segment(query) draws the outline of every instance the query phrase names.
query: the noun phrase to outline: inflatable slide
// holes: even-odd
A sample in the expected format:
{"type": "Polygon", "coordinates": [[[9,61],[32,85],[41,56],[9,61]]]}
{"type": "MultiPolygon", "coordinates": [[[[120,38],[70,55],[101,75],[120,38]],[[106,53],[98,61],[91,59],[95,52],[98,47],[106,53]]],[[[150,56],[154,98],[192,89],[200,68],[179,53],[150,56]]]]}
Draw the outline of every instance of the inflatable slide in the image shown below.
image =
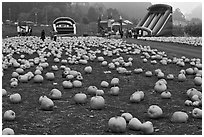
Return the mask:
{"type": "Polygon", "coordinates": [[[162,4],[151,5],[148,9],[147,8],[148,12],[145,16],[138,24],[135,28],[136,34],[138,36],[171,36],[172,34],[172,28],[173,24],[172,19],[172,7],[168,5],[162,4]]]}

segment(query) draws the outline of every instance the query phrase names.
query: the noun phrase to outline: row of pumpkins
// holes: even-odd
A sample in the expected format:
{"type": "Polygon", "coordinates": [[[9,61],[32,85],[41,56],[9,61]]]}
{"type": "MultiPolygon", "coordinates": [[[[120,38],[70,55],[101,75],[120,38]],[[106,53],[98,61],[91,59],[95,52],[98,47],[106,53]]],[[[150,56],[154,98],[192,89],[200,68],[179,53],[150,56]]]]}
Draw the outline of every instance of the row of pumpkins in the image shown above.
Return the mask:
{"type": "MultiPolygon", "coordinates": [[[[141,68],[136,68],[132,71],[128,70],[133,64],[133,58],[128,58],[126,61],[121,55],[121,53],[136,55],[142,55],[140,56],[144,63],[150,62],[153,65],[159,63],[162,65],[173,63],[182,67],[187,63],[191,64],[192,68],[185,69],[181,69],[177,77],[178,81],[182,82],[186,80],[186,75],[195,75],[194,82],[196,86],[202,86],[202,67],[201,60],[196,58],[190,59],[184,56],[180,58],[175,57],[171,59],[167,57],[166,52],[160,52],[155,49],[152,49],[148,46],[144,46],[133,44],[128,44],[121,40],[108,39],[92,37],[84,38],[85,37],[61,39],[59,42],[54,42],[47,40],[44,43],[36,37],[14,37],[12,38],[3,40],[3,76],[5,71],[11,67],[15,68],[10,81],[10,86],[15,89],[19,83],[27,83],[31,81],[31,79],[36,83],[43,83],[44,79],[51,81],[55,80],[55,71],[61,69],[63,70],[62,77],[66,79],[62,83],[63,88],[79,88],[83,86],[83,78],[82,73],[65,66],[68,64],[76,64],[85,65],[84,70],[84,74],[91,74],[93,69],[91,66],[87,66],[88,62],[96,60],[100,63],[102,67],[107,67],[111,70],[115,70],[120,74],[125,74],[130,75],[134,73],[139,74],[144,73],[145,76],[150,77],[154,74],[159,80],[155,83],[154,90],[160,94],[161,98],[167,99],[171,99],[171,93],[167,89],[167,82],[165,79],[170,80],[174,80],[174,74],[169,74],[165,75],[160,68],[153,71],[145,71],[141,68]],[[54,56],[53,63],[61,63],[60,68],[56,65],[50,66],[47,60],[50,56],[54,56]],[[36,53],[39,57],[32,59],[25,59],[25,54],[33,54],[36,53]],[[42,72],[48,67],[51,67],[52,72],[47,72],[43,78],[42,72]],[[111,62],[105,61],[104,56],[112,57],[117,56],[111,62]],[[26,70],[36,66],[34,73],[26,70]],[[12,56],[15,54],[19,54],[20,58],[16,59],[12,56]],[[61,57],[64,51],[67,59],[61,57]],[[98,49],[99,45],[103,49],[98,49]],[[102,54],[103,56],[98,56],[97,54],[102,54]]],[[[117,117],[110,118],[108,125],[112,132],[125,132],[127,124],[130,129],[143,131],[146,134],[150,134],[154,132],[153,128],[153,124],[149,121],[142,123],[138,119],[133,117],[129,112],[117,117]]],[[[104,91],[94,86],[89,86],[86,93],[77,93],[73,98],[76,103],[87,103],[87,94],[92,95],[90,102],[90,107],[93,109],[103,109],[105,106],[104,91]]],[[[53,110],[54,106],[53,100],[61,99],[62,95],[61,91],[57,89],[52,89],[49,94],[40,96],[39,101],[40,108],[43,110],[53,110]]],[[[186,92],[189,99],[185,101],[185,105],[199,107],[202,105],[202,93],[195,88],[191,88],[186,92]]],[[[101,87],[106,88],[110,87],[109,94],[116,96],[120,94],[119,82],[119,78],[114,78],[110,81],[110,85],[107,81],[101,81],[101,87]]],[[[163,112],[159,106],[153,105],[148,108],[148,115],[152,118],[158,118],[162,116],[163,112]]],[[[184,112],[177,111],[173,113],[171,120],[173,122],[186,122],[189,116],[184,112]]],[[[135,103],[141,102],[144,98],[144,91],[135,91],[130,97],[130,102],[135,103]]],[[[18,92],[8,96],[11,103],[21,103],[21,96],[18,92]]],[[[15,112],[9,110],[4,113],[4,120],[15,120],[15,112]]],[[[192,116],[196,118],[202,118],[202,110],[198,108],[192,109],[192,116]]],[[[5,128],[2,134],[14,134],[13,129],[5,128]]],[[[6,96],[8,92],[4,89],[2,89],[2,96],[6,96]]]]}
{"type": "Polygon", "coordinates": [[[139,37],[138,39],[148,40],[155,41],[164,42],[179,43],[191,45],[198,46],[202,46],[202,37],[139,37]]]}

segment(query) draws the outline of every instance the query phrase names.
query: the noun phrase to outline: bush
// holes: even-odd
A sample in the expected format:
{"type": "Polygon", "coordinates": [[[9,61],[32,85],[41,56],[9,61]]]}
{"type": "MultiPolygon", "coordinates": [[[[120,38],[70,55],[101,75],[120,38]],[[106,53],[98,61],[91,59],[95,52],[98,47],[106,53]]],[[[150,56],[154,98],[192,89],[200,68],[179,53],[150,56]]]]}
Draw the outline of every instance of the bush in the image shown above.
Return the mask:
{"type": "Polygon", "coordinates": [[[182,26],[176,25],[174,26],[173,27],[173,33],[172,31],[173,36],[180,36],[178,37],[183,36],[184,36],[184,27],[182,26]]]}
{"type": "Polygon", "coordinates": [[[189,36],[200,37],[202,36],[202,23],[198,23],[200,24],[188,24],[187,27],[186,25],[184,29],[186,34],[191,35],[189,36]]]}

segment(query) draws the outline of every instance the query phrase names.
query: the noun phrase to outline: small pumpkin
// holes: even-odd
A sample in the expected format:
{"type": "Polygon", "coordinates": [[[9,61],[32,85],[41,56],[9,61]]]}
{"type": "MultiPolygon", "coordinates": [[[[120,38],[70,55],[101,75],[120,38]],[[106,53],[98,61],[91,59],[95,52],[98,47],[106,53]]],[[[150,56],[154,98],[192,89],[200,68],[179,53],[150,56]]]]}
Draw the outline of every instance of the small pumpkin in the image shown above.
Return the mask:
{"type": "Polygon", "coordinates": [[[88,94],[95,95],[96,95],[97,87],[95,86],[89,86],[87,90],[88,94]]]}
{"type": "Polygon", "coordinates": [[[72,82],[68,81],[63,81],[62,84],[63,88],[68,89],[72,88],[73,86],[72,82]]]}
{"type": "Polygon", "coordinates": [[[167,91],[165,91],[161,93],[161,98],[166,99],[170,99],[171,97],[171,92],[167,91]]]}
{"type": "Polygon", "coordinates": [[[85,93],[77,93],[76,95],[75,93],[74,100],[75,102],[79,104],[83,104],[87,102],[87,97],[85,93]]]}
{"type": "Polygon", "coordinates": [[[73,86],[77,88],[83,87],[82,86],[82,82],[78,80],[74,80],[73,82],[73,86]]]}
{"type": "Polygon", "coordinates": [[[35,75],[33,79],[35,83],[42,83],[44,79],[43,76],[39,75],[35,75]]]}
{"type": "Polygon", "coordinates": [[[56,89],[52,89],[50,92],[50,94],[49,94],[51,99],[60,99],[62,96],[62,94],[60,90],[56,89]]]}
{"type": "Polygon", "coordinates": [[[15,93],[11,95],[10,96],[9,98],[11,103],[17,103],[21,102],[21,95],[19,93],[15,93]]]}
{"type": "Polygon", "coordinates": [[[128,125],[129,129],[137,131],[137,130],[141,130],[142,123],[141,123],[139,119],[135,118],[133,118],[129,121],[128,125]]]}
{"type": "Polygon", "coordinates": [[[117,86],[114,86],[113,88],[112,86],[109,92],[110,94],[115,96],[119,95],[119,90],[121,89],[117,86]]]}

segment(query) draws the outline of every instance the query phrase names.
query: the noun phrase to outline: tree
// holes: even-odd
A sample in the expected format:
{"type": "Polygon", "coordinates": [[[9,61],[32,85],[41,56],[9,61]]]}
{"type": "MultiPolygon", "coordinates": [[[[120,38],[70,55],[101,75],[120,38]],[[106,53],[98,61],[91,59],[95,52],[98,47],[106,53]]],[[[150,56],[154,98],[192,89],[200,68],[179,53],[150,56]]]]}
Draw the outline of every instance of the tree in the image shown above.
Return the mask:
{"type": "Polygon", "coordinates": [[[181,21],[186,22],[185,16],[184,15],[180,10],[178,7],[173,13],[173,20],[181,21]]]}
{"type": "Polygon", "coordinates": [[[202,20],[198,18],[193,18],[190,20],[190,24],[201,24],[202,22],[202,20]]]}
{"type": "Polygon", "coordinates": [[[131,19],[131,20],[135,26],[136,25],[139,23],[139,20],[135,18],[131,19]]]}
{"type": "Polygon", "coordinates": [[[96,22],[98,17],[98,13],[96,11],[94,7],[90,7],[88,11],[87,16],[90,22],[96,22]]]}
{"type": "Polygon", "coordinates": [[[30,15],[29,13],[23,13],[25,12],[21,13],[20,13],[18,17],[18,20],[21,21],[27,21],[30,15]]]}
{"type": "Polygon", "coordinates": [[[89,21],[87,17],[83,17],[82,19],[82,23],[85,24],[89,24],[89,21]]]}
{"type": "Polygon", "coordinates": [[[112,16],[112,18],[117,19],[119,19],[120,15],[117,9],[110,8],[106,10],[107,14],[107,16],[112,16]]]}

